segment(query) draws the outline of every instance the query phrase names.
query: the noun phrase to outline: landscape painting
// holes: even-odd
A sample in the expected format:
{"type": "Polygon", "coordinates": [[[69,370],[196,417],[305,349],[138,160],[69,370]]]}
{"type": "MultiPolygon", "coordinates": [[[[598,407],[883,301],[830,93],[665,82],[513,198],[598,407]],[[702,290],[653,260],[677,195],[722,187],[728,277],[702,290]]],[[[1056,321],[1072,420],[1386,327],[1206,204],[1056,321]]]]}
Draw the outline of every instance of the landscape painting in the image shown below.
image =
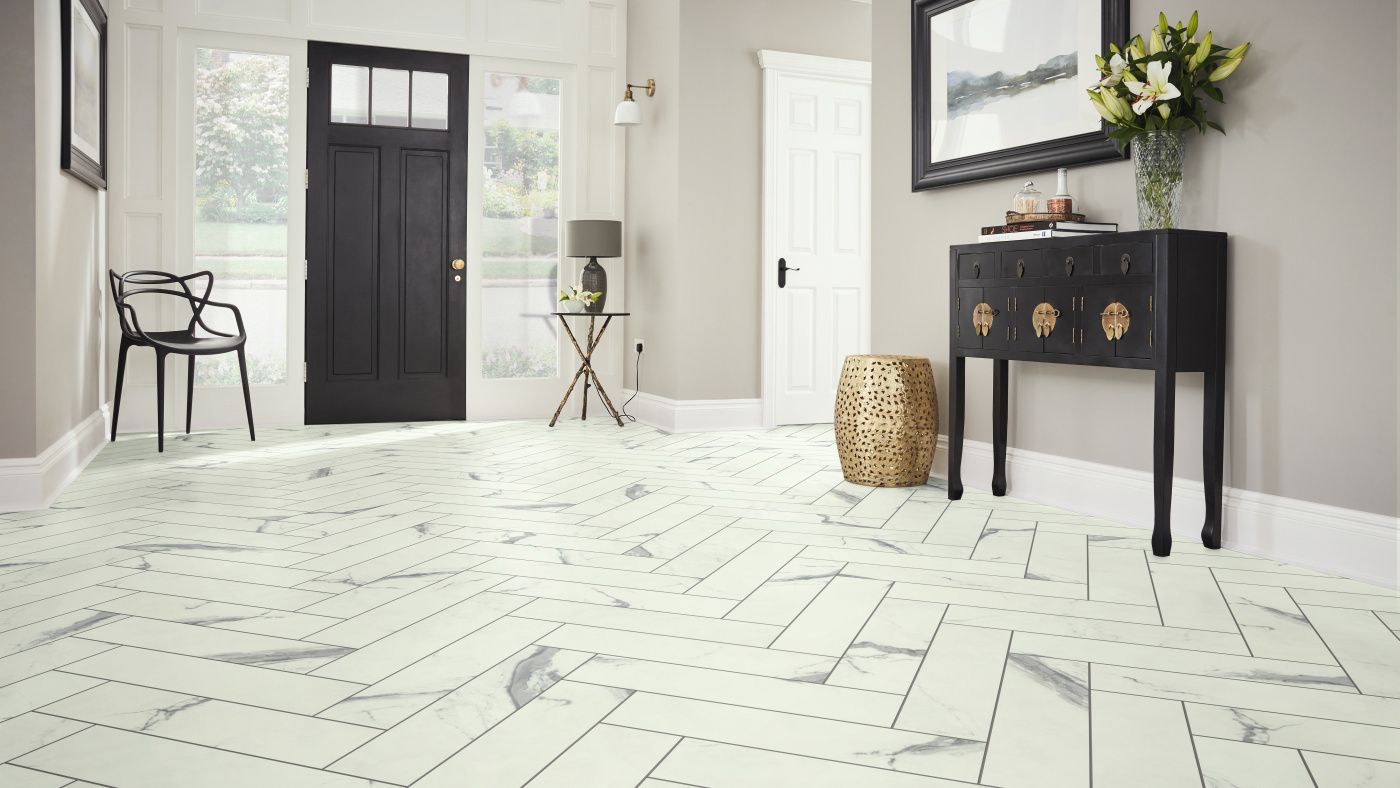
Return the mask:
{"type": "Polygon", "coordinates": [[[1102,122],[1083,92],[1097,81],[1095,55],[1105,49],[1110,35],[1105,22],[1116,26],[1119,12],[1126,29],[1126,3],[1122,0],[914,0],[916,29],[915,90],[916,189],[994,177],[1058,165],[1038,155],[1064,141],[1074,141],[1071,164],[1118,156],[1102,135],[1102,122]]]}

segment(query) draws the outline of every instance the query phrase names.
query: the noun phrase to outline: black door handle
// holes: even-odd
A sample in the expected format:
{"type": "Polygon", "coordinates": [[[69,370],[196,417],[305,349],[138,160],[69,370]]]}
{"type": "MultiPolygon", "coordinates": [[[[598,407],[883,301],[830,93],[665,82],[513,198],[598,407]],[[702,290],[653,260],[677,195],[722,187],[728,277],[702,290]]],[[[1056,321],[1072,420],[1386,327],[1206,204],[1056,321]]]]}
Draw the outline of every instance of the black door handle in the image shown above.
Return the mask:
{"type": "Polygon", "coordinates": [[[800,268],[790,267],[786,264],[785,258],[779,258],[778,277],[778,288],[784,288],[786,284],[786,277],[787,271],[797,271],[801,270],[800,268]]]}

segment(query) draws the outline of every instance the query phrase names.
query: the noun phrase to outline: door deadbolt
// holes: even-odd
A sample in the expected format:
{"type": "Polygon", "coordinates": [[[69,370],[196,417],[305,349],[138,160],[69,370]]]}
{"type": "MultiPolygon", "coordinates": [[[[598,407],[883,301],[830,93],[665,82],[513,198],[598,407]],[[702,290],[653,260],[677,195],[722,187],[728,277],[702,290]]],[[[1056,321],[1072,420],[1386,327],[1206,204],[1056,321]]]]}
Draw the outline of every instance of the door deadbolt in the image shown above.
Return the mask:
{"type": "Polygon", "coordinates": [[[465,265],[464,261],[461,259],[456,259],[452,261],[451,265],[454,270],[462,270],[465,265]]]}

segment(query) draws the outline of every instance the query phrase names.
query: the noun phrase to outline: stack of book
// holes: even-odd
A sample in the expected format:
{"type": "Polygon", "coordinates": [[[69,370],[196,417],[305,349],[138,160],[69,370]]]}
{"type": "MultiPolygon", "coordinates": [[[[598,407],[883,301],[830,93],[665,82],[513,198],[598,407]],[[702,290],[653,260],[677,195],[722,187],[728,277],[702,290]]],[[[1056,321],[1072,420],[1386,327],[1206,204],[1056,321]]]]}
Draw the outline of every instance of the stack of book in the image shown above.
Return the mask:
{"type": "Polygon", "coordinates": [[[1094,223],[1051,220],[1053,221],[1029,221],[982,227],[978,242],[993,242],[1045,238],[1070,237],[1117,232],[1117,223],[1094,223]]]}

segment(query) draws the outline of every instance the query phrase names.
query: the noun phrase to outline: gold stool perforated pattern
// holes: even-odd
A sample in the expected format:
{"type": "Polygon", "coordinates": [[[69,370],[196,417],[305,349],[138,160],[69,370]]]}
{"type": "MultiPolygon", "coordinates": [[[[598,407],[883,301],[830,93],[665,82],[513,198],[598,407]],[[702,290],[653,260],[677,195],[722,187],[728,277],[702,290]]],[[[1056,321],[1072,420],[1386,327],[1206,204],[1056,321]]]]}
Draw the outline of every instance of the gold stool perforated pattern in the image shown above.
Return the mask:
{"type": "Polygon", "coordinates": [[[868,486],[898,487],[923,485],[927,480],[934,454],[938,431],[937,399],[930,363],[927,358],[895,355],[846,356],[838,388],[835,415],[835,435],[845,481],[868,486]]]}

